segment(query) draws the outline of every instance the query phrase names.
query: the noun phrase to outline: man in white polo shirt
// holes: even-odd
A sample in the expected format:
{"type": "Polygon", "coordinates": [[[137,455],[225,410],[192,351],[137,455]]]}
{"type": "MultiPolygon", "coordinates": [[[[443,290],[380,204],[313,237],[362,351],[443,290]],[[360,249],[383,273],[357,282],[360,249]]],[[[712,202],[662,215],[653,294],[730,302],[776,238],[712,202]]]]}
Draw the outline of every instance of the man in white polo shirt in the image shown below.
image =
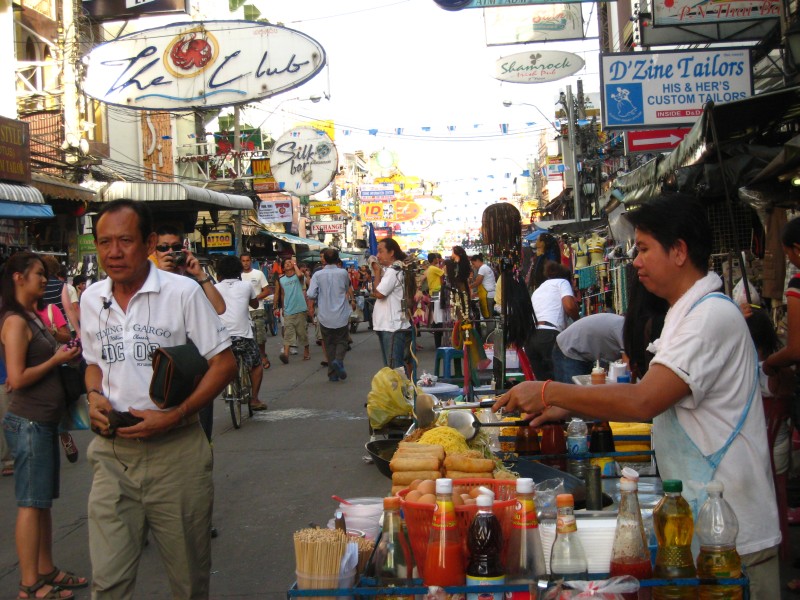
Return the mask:
{"type": "Polygon", "coordinates": [[[148,258],[156,243],[149,210],[143,203],[121,200],[105,204],[93,228],[99,259],[109,278],[89,287],[81,298],[81,310],[86,322],[83,336],[87,391],[92,429],[98,434],[88,448],[88,459],[94,472],[89,501],[89,532],[93,598],[133,598],[138,564],[148,530],[152,533],[165,565],[173,598],[209,598],[210,540],[213,493],[211,449],[198,423],[197,413],[217,396],[235,374],[236,366],[227,331],[195,281],[158,269],[148,258]],[[152,371],[151,352],[157,348],[184,344],[191,339],[210,367],[194,391],[175,409],[159,410],[148,395],[152,371]],[[132,426],[112,427],[116,410],[140,420],[132,426]]]}
{"type": "Polygon", "coordinates": [[[270,362],[266,350],[266,343],[267,335],[265,317],[265,311],[261,304],[265,298],[269,295],[269,289],[267,279],[261,270],[252,268],[252,256],[248,253],[243,253],[240,258],[243,269],[241,276],[242,281],[249,282],[253,287],[256,293],[256,298],[259,304],[258,308],[250,308],[250,315],[255,331],[255,340],[259,347],[261,354],[262,367],[266,369],[270,367],[270,362]]]}

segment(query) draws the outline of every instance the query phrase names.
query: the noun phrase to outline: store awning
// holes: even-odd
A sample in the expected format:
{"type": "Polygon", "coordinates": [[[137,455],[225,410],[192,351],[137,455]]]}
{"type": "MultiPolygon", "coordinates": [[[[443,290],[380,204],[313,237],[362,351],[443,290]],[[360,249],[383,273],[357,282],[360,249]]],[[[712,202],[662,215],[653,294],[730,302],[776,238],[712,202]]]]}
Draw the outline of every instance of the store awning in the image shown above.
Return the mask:
{"type": "Polygon", "coordinates": [[[121,199],[125,199],[149,202],[157,202],[160,208],[171,210],[179,209],[188,210],[216,209],[237,210],[250,210],[254,208],[252,200],[246,196],[223,193],[182,183],[160,182],[118,182],[111,183],[100,191],[99,196],[101,201],[106,202],[121,199]]]}
{"type": "Polygon", "coordinates": [[[326,248],[329,246],[321,241],[305,238],[286,233],[267,231],[262,231],[261,234],[273,237],[290,244],[300,244],[308,246],[310,248],[326,248]]]}
{"type": "Polygon", "coordinates": [[[6,183],[0,183],[0,219],[54,218],[52,207],[46,204],[42,193],[37,189],[31,186],[6,183]]]}
{"type": "MultiPolygon", "coordinates": [[[[766,149],[773,148],[773,155],[782,145],[786,137],[779,134],[779,130],[789,123],[800,121],[800,86],[763,94],[743,100],[717,105],[708,102],[702,115],[677,147],[668,154],[655,158],[635,170],[618,177],[614,185],[624,193],[623,202],[628,205],[641,203],[659,194],[663,181],[679,169],[702,164],[712,157],[716,161],[717,152],[722,150],[723,156],[749,155],[763,161],[765,154],[770,154],[766,149]]],[[[737,175],[736,181],[729,182],[732,189],[749,184],[750,171],[739,168],[733,172],[737,175]]]]}
{"type": "Polygon", "coordinates": [[[41,173],[34,173],[32,176],[32,184],[37,189],[45,196],[57,199],[62,199],[78,201],[91,202],[96,200],[96,195],[94,191],[61,178],[41,173]]]}

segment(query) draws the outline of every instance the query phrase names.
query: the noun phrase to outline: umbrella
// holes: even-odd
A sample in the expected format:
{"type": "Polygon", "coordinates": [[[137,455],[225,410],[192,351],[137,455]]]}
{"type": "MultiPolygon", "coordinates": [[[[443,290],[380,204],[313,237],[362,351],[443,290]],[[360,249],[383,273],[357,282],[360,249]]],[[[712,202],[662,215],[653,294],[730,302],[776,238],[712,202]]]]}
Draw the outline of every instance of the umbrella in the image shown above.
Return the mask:
{"type": "Polygon", "coordinates": [[[376,238],[373,224],[370,222],[369,228],[369,232],[368,241],[369,251],[372,256],[377,255],[378,247],[377,239],[376,238]]]}

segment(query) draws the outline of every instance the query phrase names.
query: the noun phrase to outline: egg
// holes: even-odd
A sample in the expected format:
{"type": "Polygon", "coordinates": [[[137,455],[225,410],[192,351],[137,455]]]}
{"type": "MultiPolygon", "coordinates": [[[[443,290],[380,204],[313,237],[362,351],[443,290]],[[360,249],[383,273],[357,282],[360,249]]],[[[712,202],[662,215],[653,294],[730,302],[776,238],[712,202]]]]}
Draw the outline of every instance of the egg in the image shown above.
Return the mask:
{"type": "Polygon", "coordinates": [[[469,492],[469,496],[474,499],[475,499],[480,495],[480,491],[478,486],[474,486],[476,487],[471,488],[469,492]]]}
{"type": "Polygon", "coordinates": [[[466,501],[471,499],[470,495],[467,493],[463,493],[459,495],[461,496],[462,504],[466,504],[466,501]]]}
{"type": "Polygon", "coordinates": [[[416,488],[422,495],[431,494],[435,495],[436,489],[436,485],[434,480],[422,480],[416,488]]]}
{"type": "Polygon", "coordinates": [[[476,499],[474,498],[469,498],[465,500],[464,504],[467,505],[476,505],[476,499]]]}
{"type": "Polygon", "coordinates": [[[413,503],[419,502],[419,498],[423,495],[418,491],[420,490],[411,490],[406,494],[405,499],[408,502],[415,502],[413,503]]]}
{"type": "Polygon", "coordinates": [[[463,498],[458,494],[453,494],[453,503],[454,507],[462,506],[464,503],[463,498]]]}
{"type": "Polygon", "coordinates": [[[436,498],[435,494],[424,494],[419,498],[418,502],[422,504],[435,504],[436,502],[436,498]]]}
{"type": "Polygon", "coordinates": [[[409,490],[416,490],[422,481],[421,479],[414,479],[408,487],[409,490]]]}

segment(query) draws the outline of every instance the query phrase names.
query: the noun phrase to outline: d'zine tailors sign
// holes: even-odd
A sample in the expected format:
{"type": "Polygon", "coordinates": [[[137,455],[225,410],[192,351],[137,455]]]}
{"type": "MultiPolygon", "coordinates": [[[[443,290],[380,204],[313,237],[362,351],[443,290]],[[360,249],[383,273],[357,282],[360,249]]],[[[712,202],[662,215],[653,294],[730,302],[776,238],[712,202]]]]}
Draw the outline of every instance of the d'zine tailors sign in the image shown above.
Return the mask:
{"type": "Polygon", "coordinates": [[[326,63],[325,51],[319,43],[303,33],[283,27],[248,21],[199,21],[171,25],[137,32],[105,43],[92,50],[86,60],[88,67],[83,89],[91,96],[109,104],[145,110],[181,110],[191,108],[207,108],[245,103],[268,97],[298,86],[318,74],[326,63]]]}
{"type": "Polygon", "coordinates": [[[702,113],[704,105],[709,102],[719,104],[745,99],[753,95],[750,52],[747,48],[716,49],[709,51],[674,51],[625,53],[601,55],[601,81],[603,93],[603,125],[610,129],[640,129],[644,126],[692,125],[702,113]]]}
{"type": "Polygon", "coordinates": [[[517,83],[541,83],[555,81],[574,74],[584,67],[584,62],[582,58],[569,52],[541,50],[519,53],[498,59],[496,63],[495,78],[502,81],[517,83]]]}

